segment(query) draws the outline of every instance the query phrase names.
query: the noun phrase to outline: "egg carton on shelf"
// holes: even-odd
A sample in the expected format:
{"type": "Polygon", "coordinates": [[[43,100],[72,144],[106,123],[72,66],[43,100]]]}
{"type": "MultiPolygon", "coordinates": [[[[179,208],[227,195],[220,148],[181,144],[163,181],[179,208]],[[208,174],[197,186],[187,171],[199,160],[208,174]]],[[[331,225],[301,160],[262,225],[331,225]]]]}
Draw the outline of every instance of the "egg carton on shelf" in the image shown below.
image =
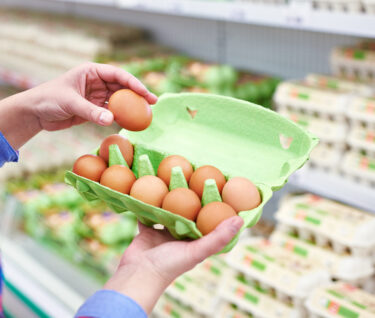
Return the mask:
{"type": "Polygon", "coordinates": [[[324,10],[336,12],[358,13],[360,13],[362,9],[362,5],[360,1],[354,0],[313,0],[312,3],[313,8],[317,10],[324,10]]]}
{"type": "Polygon", "coordinates": [[[279,223],[279,227],[282,231],[295,234],[302,239],[315,242],[317,246],[326,247],[331,247],[336,254],[346,254],[358,257],[372,258],[375,262],[375,238],[373,234],[375,230],[375,216],[362,210],[351,207],[311,194],[304,194],[302,195],[292,195],[285,198],[282,203],[280,209],[276,212],[275,217],[279,223]]]}
{"type": "Polygon", "coordinates": [[[373,262],[371,258],[355,257],[347,255],[341,255],[334,253],[331,249],[318,246],[313,242],[304,240],[297,238],[292,234],[276,230],[270,237],[271,242],[298,256],[311,262],[319,262],[321,267],[328,270],[333,279],[341,280],[366,290],[369,292],[375,292],[375,270],[373,266],[373,262]]]}
{"type": "Polygon", "coordinates": [[[320,142],[314,150],[312,151],[308,165],[314,168],[319,168],[331,173],[339,173],[339,163],[341,162],[342,158],[344,152],[345,144],[341,143],[341,144],[328,143],[320,142]]]}
{"type": "Polygon", "coordinates": [[[324,88],[337,89],[353,93],[354,94],[358,94],[359,96],[368,97],[375,95],[375,87],[372,83],[352,79],[352,80],[340,77],[335,77],[337,76],[319,74],[311,73],[306,76],[305,79],[306,83],[318,87],[324,88]]]}
{"type": "Polygon", "coordinates": [[[351,178],[355,181],[371,187],[375,187],[375,156],[365,154],[354,150],[352,151],[348,151],[345,155],[342,162],[341,167],[341,172],[347,176],[347,177],[351,178]]]}
{"type": "Polygon", "coordinates": [[[159,318],[171,318],[169,317],[178,318],[203,318],[203,316],[195,312],[190,308],[178,302],[170,296],[163,294],[158,301],[152,313],[155,316],[159,318]]]}
{"type": "Polygon", "coordinates": [[[375,298],[374,294],[368,293],[349,284],[342,282],[339,282],[322,287],[314,289],[306,302],[309,313],[309,317],[314,318],[320,317],[327,318],[335,318],[339,316],[351,318],[375,318],[375,298]]]}
{"type": "Polygon", "coordinates": [[[375,52],[355,47],[339,47],[334,49],[331,54],[331,65],[333,73],[337,76],[358,79],[366,81],[374,81],[375,77],[375,52]]]}
{"type": "Polygon", "coordinates": [[[214,314],[217,307],[220,303],[218,293],[218,289],[223,278],[232,270],[219,258],[214,257],[206,260],[197,266],[192,270],[184,274],[175,280],[166,290],[166,294],[188,307],[201,315],[210,317],[214,314]]]}
{"type": "Polygon", "coordinates": [[[258,3],[272,5],[287,5],[289,1],[287,0],[235,0],[235,2],[242,3],[258,3]]]}
{"type": "Polygon", "coordinates": [[[369,14],[375,14],[375,1],[371,0],[362,0],[363,7],[365,12],[369,14]]]}
{"type": "Polygon", "coordinates": [[[345,121],[345,113],[351,97],[350,93],[336,89],[323,88],[315,87],[304,82],[300,81],[288,81],[280,84],[278,86],[274,96],[274,100],[277,110],[281,112],[288,111],[298,111],[310,115],[314,115],[323,119],[329,119],[333,121],[344,123],[345,121]]]}
{"type": "MultiPolygon", "coordinates": [[[[287,304],[282,301],[279,301],[275,296],[270,294],[267,290],[256,284],[251,280],[238,273],[233,273],[231,276],[227,276],[220,288],[220,295],[225,301],[235,305],[242,311],[242,315],[239,317],[246,317],[243,313],[248,313],[255,318],[301,318],[306,317],[304,309],[298,310],[287,304]]],[[[229,312],[231,312],[230,308],[226,302],[221,305],[229,312]]],[[[233,317],[237,317],[235,314],[233,317]]]]}
{"type": "Polygon", "coordinates": [[[330,281],[330,276],[327,270],[320,267],[319,263],[307,261],[286,251],[277,245],[272,243],[268,240],[261,238],[253,238],[240,242],[236,247],[228,256],[227,261],[230,266],[245,275],[247,279],[257,286],[259,285],[269,295],[275,295],[276,299],[286,305],[292,306],[294,310],[300,314],[304,314],[304,307],[303,303],[312,288],[330,281]]]}
{"type": "Polygon", "coordinates": [[[353,125],[363,125],[367,127],[375,129],[375,98],[355,97],[350,101],[347,112],[347,116],[353,125]]]}
{"type": "Polygon", "coordinates": [[[239,306],[231,302],[223,302],[225,303],[221,303],[218,309],[215,317],[222,318],[253,318],[253,315],[239,308],[239,306]]]}
{"type": "Polygon", "coordinates": [[[373,157],[375,157],[375,129],[361,126],[354,126],[350,131],[348,138],[348,144],[350,145],[351,149],[355,150],[359,152],[364,151],[369,155],[373,157]]]}
{"type": "Polygon", "coordinates": [[[317,136],[320,140],[328,143],[332,143],[336,144],[345,142],[348,129],[346,122],[336,122],[335,120],[327,119],[323,119],[318,116],[313,115],[309,114],[305,114],[300,111],[292,110],[285,108],[279,110],[279,113],[285,117],[293,121],[312,133],[317,136]]]}

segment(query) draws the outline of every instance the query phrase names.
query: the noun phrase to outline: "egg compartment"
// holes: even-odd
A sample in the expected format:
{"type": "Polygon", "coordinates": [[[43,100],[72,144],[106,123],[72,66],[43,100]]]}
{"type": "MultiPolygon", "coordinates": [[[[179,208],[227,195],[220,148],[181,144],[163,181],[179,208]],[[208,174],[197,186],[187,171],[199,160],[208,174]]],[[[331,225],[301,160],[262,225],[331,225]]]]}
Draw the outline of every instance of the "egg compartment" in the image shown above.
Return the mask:
{"type": "Polygon", "coordinates": [[[312,262],[319,262],[321,267],[327,269],[330,273],[332,279],[344,281],[360,288],[362,288],[370,292],[374,292],[375,275],[372,258],[368,257],[356,257],[352,256],[348,253],[341,254],[337,254],[331,249],[318,246],[311,241],[307,240],[303,240],[291,234],[277,230],[273,232],[270,238],[271,242],[283,248],[287,251],[312,262]]]}
{"type": "Polygon", "coordinates": [[[259,318],[278,318],[301,317],[305,317],[303,306],[301,309],[297,309],[279,300],[275,297],[270,296],[262,287],[250,283],[241,274],[235,273],[232,275],[227,276],[220,288],[220,296],[226,301],[235,304],[239,309],[252,315],[252,317],[259,318]]]}
{"type": "MultiPolygon", "coordinates": [[[[179,154],[189,160],[195,168],[208,164],[219,168],[227,178],[238,176],[246,177],[256,185],[262,197],[262,204],[251,211],[243,211],[238,214],[245,220],[241,232],[247,227],[254,226],[261,216],[262,208],[271,197],[273,192],[284,185],[291,174],[305,163],[311,151],[317,143],[317,138],[278,114],[260,106],[228,97],[205,94],[184,93],[180,94],[164,94],[153,108],[154,119],[149,128],[140,132],[128,132],[124,130],[120,132],[130,140],[134,146],[134,161],[132,169],[137,177],[142,155],[147,155],[155,172],[162,159],[169,155],[179,154]]],[[[102,199],[116,212],[130,211],[135,213],[138,219],[146,225],[161,224],[167,227],[171,234],[178,239],[190,238],[195,239],[202,236],[194,222],[159,208],[144,203],[131,197],[112,190],[97,183],[68,171],[66,175],[66,182],[74,186],[87,200],[102,199]]],[[[236,244],[239,234],[223,250],[228,251],[236,244]]]]}
{"type": "Polygon", "coordinates": [[[310,313],[309,317],[335,318],[339,316],[345,317],[368,318],[375,318],[375,296],[349,284],[341,282],[327,285],[314,289],[306,302],[306,306],[310,313]]]}

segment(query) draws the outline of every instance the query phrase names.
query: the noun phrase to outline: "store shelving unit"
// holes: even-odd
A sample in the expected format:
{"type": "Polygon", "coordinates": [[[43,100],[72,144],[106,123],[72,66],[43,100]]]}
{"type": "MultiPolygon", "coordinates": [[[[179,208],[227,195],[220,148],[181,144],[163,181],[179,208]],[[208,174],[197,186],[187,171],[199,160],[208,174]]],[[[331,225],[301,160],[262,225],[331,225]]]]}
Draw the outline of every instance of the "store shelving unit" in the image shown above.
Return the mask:
{"type": "Polygon", "coordinates": [[[112,0],[108,1],[102,0],[55,0],[55,1],[79,4],[86,4],[112,6],[114,7],[151,13],[156,13],[222,21],[238,23],[287,28],[320,32],[349,35],[375,38],[375,21],[374,16],[370,14],[322,11],[314,9],[310,1],[303,1],[293,0],[285,4],[274,4],[223,2],[190,0],[112,0]]]}
{"type": "Polygon", "coordinates": [[[335,174],[330,174],[320,170],[304,167],[291,176],[289,182],[294,186],[305,191],[307,191],[335,200],[360,208],[369,212],[375,213],[375,189],[335,174]]]}
{"type": "Polygon", "coordinates": [[[342,13],[317,11],[313,9],[311,3],[307,1],[292,1],[286,5],[281,4],[275,5],[255,3],[239,3],[206,1],[172,0],[157,1],[149,0],[120,0],[118,5],[123,8],[158,13],[168,14],[225,21],[230,22],[261,25],[277,27],[292,28],[305,30],[370,37],[375,37],[375,20],[373,16],[369,15],[355,13],[342,13]]]}

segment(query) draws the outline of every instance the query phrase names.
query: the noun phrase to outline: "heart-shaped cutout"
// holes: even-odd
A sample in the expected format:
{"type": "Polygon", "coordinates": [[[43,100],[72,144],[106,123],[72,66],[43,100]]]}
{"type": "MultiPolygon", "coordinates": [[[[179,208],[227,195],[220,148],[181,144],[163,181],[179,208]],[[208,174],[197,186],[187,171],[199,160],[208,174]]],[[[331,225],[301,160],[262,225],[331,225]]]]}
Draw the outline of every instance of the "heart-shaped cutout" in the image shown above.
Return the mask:
{"type": "Polygon", "coordinates": [[[293,140],[293,137],[289,137],[283,134],[281,134],[279,135],[280,143],[283,149],[289,149],[293,140]]]}

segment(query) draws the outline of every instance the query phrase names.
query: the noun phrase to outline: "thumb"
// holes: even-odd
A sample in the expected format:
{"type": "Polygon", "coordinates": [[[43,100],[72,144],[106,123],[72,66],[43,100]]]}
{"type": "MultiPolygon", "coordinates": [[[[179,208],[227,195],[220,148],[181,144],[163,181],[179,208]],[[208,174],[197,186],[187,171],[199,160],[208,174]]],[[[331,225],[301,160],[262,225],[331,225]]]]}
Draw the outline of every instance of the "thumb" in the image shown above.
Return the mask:
{"type": "Polygon", "coordinates": [[[103,126],[107,126],[112,124],[114,119],[113,113],[103,107],[98,106],[90,102],[84,98],[79,95],[77,95],[74,101],[71,105],[70,109],[72,114],[82,118],[86,120],[103,126]]]}
{"type": "Polygon", "coordinates": [[[194,263],[193,266],[196,264],[201,262],[208,257],[222,250],[231,240],[239,231],[243,224],[243,220],[240,216],[235,216],[223,222],[212,232],[196,241],[192,241],[189,245],[189,253],[191,257],[191,261],[194,263]]]}

